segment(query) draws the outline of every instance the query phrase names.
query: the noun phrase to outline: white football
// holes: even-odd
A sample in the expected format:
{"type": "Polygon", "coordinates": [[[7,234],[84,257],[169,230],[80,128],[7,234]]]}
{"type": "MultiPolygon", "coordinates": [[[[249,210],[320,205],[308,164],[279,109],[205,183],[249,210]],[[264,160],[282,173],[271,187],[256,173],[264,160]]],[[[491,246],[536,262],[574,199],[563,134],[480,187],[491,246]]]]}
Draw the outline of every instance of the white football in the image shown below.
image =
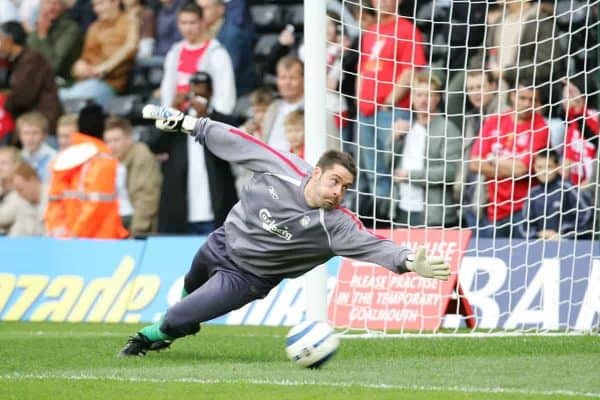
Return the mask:
{"type": "Polygon", "coordinates": [[[319,368],[334,355],[338,348],[339,344],[339,339],[331,325],[324,321],[305,321],[293,327],[289,332],[287,336],[286,347],[286,354],[291,361],[302,367],[309,368],[319,368]]]}

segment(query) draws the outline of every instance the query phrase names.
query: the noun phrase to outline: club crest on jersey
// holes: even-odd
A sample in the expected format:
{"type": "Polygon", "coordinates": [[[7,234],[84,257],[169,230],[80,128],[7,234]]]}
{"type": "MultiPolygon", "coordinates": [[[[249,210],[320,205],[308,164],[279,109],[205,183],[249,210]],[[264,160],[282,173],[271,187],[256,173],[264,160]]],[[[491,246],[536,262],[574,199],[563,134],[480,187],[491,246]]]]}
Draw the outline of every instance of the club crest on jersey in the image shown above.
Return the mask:
{"type": "Polygon", "coordinates": [[[309,224],[311,220],[312,219],[308,216],[304,216],[300,221],[300,223],[303,227],[307,227],[309,224]]]}
{"type": "Polygon", "coordinates": [[[269,192],[272,198],[278,200],[280,198],[277,192],[273,186],[268,186],[269,192]]]}
{"type": "Polygon", "coordinates": [[[276,221],[272,217],[270,212],[265,208],[264,208],[259,211],[259,216],[262,223],[262,228],[269,232],[270,232],[278,236],[287,241],[291,240],[293,235],[288,231],[287,227],[278,227],[276,221]]]}

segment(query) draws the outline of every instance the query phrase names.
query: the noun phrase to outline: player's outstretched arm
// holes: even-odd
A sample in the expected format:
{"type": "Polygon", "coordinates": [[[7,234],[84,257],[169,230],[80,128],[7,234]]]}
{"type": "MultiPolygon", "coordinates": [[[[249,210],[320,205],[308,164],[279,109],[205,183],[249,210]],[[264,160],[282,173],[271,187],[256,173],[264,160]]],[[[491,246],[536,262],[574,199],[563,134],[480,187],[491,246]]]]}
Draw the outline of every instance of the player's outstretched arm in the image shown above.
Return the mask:
{"type": "Polygon", "coordinates": [[[281,153],[259,140],[233,126],[213,121],[208,118],[197,118],[186,115],[177,109],[152,105],[145,105],[142,112],[145,119],[155,120],[155,124],[158,129],[169,132],[182,132],[192,135],[201,144],[206,146],[213,154],[222,159],[233,163],[237,163],[255,172],[267,172],[284,176],[296,181],[306,175],[305,169],[310,167],[306,165],[299,165],[302,161],[290,159],[289,155],[281,153]]]}
{"type": "Polygon", "coordinates": [[[399,245],[387,239],[379,237],[370,232],[346,214],[339,213],[330,214],[328,229],[331,249],[334,254],[377,264],[397,273],[414,272],[424,277],[442,280],[448,280],[450,273],[449,264],[442,258],[427,257],[425,248],[421,247],[415,252],[408,248],[399,245]]]}

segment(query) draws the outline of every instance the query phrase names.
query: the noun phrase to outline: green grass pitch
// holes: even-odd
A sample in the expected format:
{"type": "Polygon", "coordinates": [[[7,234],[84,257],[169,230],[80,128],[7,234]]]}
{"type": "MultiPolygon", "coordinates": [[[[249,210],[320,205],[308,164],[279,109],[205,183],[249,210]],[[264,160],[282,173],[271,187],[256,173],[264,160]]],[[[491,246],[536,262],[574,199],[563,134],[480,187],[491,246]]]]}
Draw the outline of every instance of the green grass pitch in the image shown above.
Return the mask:
{"type": "Polygon", "coordinates": [[[354,339],[342,341],[337,355],[320,370],[302,370],[288,361],[284,352],[286,328],[216,326],[207,324],[197,336],[178,340],[171,349],[142,358],[119,359],[115,356],[127,339],[140,326],[121,324],[0,323],[0,399],[109,399],[113,400],[134,399],[345,399],[580,399],[600,398],[600,338],[596,336],[541,337],[534,336],[480,338],[451,337],[435,338],[354,339]]]}

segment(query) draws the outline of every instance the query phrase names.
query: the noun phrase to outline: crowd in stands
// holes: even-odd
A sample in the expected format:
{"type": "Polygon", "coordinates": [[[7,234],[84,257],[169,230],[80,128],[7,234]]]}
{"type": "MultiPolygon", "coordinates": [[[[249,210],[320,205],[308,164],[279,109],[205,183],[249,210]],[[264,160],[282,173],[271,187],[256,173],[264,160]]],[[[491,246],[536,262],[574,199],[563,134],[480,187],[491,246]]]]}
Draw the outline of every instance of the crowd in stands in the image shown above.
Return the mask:
{"type": "MultiPolygon", "coordinates": [[[[223,223],[250,173],[219,158],[187,136],[163,134],[140,120],[139,105],[151,102],[234,125],[279,150],[304,157],[304,45],[301,1],[195,0],[0,0],[0,233],[10,236],[35,236],[101,238],[134,238],[157,234],[208,234],[223,223]]],[[[581,52],[580,43],[596,50],[597,13],[576,0],[568,0],[570,9],[559,11],[561,2],[514,0],[455,2],[397,0],[329,0],[327,35],[327,145],[353,154],[361,171],[346,203],[370,227],[465,227],[480,237],[511,237],[537,239],[591,238],[597,229],[598,141],[600,122],[595,108],[597,63],[593,52],[581,52]],[[573,10],[578,6],[590,14],[582,20],[573,10]]]]}

